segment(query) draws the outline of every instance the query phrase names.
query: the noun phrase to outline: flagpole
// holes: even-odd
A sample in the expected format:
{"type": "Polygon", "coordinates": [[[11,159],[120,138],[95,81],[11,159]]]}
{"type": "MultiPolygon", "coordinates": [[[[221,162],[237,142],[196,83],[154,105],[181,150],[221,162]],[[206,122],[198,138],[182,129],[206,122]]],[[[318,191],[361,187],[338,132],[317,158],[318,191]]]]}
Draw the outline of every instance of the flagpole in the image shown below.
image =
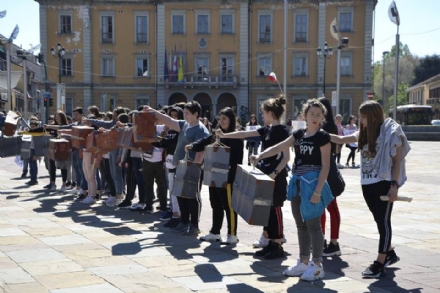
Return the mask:
{"type": "Polygon", "coordinates": [[[10,111],[12,111],[12,97],[11,78],[11,59],[10,55],[11,51],[11,45],[8,41],[6,44],[6,48],[7,66],[7,82],[8,106],[10,111]]]}
{"type": "Polygon", "coordinates": [[[394,83],[394,87],[393,106],[393,119],[396,120],[397,112],[397,103],[398,83],[398,73],[399,67],[400,41],[399,29],[399,25],[397,25],[396,43],[395,58],[395,65],[394,76],[395,74],[394,83]]]}
{"type": "MultiPolygon", "coordinates": [[[[288,1],[284,0],[284,56],[283,81],[284,97],[286,100],[286,104],[284,105],[285,109],[284,110],[286,110],[287,104],[287,42],[288,14],[288,1]]],[[[285,121],[285,119],[286,111],[284,111],[283,118],[281,119],[285,121]]]]}

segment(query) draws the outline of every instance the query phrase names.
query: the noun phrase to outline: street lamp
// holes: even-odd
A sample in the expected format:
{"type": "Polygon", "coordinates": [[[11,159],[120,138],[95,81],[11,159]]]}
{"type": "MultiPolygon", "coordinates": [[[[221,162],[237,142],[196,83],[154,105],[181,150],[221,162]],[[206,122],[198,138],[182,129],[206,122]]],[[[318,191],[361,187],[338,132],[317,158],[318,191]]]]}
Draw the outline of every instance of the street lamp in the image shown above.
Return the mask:
{"type": "Polygon", "coordinates": [[[333,49],[330,47],[328,47],[327,42],[325,42],[324,47],[322,50],[320,47],[317,49],[317,54],[319,58],[324,58],[324,66],[323,85],[323,95],[325,98],[325,94],[326,76],[326,59],[331,57],[333,54],[333,49]]]}
{"type": "Polygon", "coordinates": [[[61,85],[62,67],[62,59],[64,58],[65,54],[65,50],[62,46],[61,43],[58,43],[57,46],[57,51],[53,46],[51,49],[51,54],[54,58],[58,58],[59,60],[58,64],[59,74],[59,82],[61,85]]]}
{"type": "Polygon", "coordinates": [[[385,81],[385,57],[391,52],[387,51],[384,51],[383,54],[383,62],[382,66],[383,76],[382,93],[382,100],[384,108],[385,110],[386,108],[385,106],[387,105],[385,97],[385,89],[384,85],[385,81]]]}

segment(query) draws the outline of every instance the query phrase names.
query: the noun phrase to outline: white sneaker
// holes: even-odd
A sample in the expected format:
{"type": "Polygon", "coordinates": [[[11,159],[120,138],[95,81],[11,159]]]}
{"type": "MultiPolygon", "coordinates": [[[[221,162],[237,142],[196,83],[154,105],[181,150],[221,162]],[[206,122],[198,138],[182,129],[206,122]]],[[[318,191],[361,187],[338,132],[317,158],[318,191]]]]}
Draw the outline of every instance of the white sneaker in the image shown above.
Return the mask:
{"type": "Polygon", "coordinates": [[[146,205],[142,203],[136,203],[138,204],[134,204],[132,207],[128,208],[132,211],[140,211],[144,209],[146,205]]]}
{"type": "Polygon", "coordinates": [[[50,191],[56,191],[57,190],[57,186],[55,185],[51,185],[50,191]]]}
{"type": "Polygon", "coordinates": [[[264,237],[262,234],[259,239],[260,240],[258,240],[254,242],[253,243],[253,247],[256,248],[262,248],[266,247],[269,243],[269,239],[264,237]]]}
{"type": "Polygon", "coordinates": [[[65,193],[67,190],[66,186],[64,185],[63,185],[60,190],[60,192],[65,193]]]}
{"type": "Polygon", "coordinates": [[[308,267],[308,265],[304,264],[299,258],[297,261],[297,264],[288,268],[283,272],[285,274],[283,275],[295,277],[301,276],[307,271],[308,267]]]}
{"type": "Polygon", "coordinates": [[[95,204],[96,202],[95,198],[91,197],[92,196],[88,196],[82,201],[81,202],[82,204],[91,205],[91,204],[95,204]]]}
{"type": "Polygon", "coordinates": [[[76,190],[76,195],[79,196],[83,194],[83,190],[81,189],[77,191],[76,190]]]}
{"type": "Polygon", "coordinates": [[[119,205],[122,201],[122,198],[116,198],[114,202],[115,202],[115,206],[119,205]]]}
{"type": "Polygon", "coordinates": [[[212,242],[221,241],[221,236],[218,234],[214,234],[210,233],[204,236],[201,236],[200,239],[201,241],[205,241],[212,242]]]}
{"type": "Polygon", "coordinates": [[[322,263],[321,266],[322,267],[317,266],[313,261],[310,261],[308,265],[308,267],[306,271],[301,275],[301,279],[307,281],[315,281],[321,279],[322,279],[326,276],[325,275],[322,263]]]}
{"type": "Polygon", "coordinates": [[[239,242],[239,240],[236,235],[232,235],[228,234],[226,239],[227,240],[223,242],[226,244],[235,244],[239,242]]]}
{"type": "Polygon", "coordinates": [[[115,206],[116,204],[115,205],[116,201],[116,197],[112,196],[109,196],[105,202],[104,201],[105,205],[110,206],[115,206]]]}

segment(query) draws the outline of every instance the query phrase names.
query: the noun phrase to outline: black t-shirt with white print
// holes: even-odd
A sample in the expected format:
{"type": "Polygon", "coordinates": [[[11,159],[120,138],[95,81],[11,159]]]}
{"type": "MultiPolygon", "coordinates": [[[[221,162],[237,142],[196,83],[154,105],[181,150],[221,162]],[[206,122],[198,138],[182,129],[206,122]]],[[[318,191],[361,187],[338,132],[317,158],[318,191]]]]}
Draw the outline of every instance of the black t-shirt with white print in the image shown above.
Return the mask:
{"type": "Polygon", "coordinates": [[[295,154],[294,166],[293,173],[297,175],[302,175],[309,172],[314,171],[320,171],[322,166],[321,157],[321,152],[320,148],[326,144],[330,143],[330,135],[325,131],[321,129],[312,136],[308,137],[304,137],[305,133],[305,129],[299,129],[292,134],[295,138],[294,146],[295,154]]]}
{"type": "MultiPolygon", "coordinates": [[[[263,151],[283,141],[289,137],[289,133],[286,126],[280,124],[280,125],[262,127],[257,130],[261,137],[262,151],[263,151]]],[[[282,153],[262,160],[263,166],[260,167],[260,170],[266,174],[270,174],[276,169],[279,164],[283,159],[282,153]]],[[[285,173],[285,168],[279,172],[287,176],[287,173],[285,173]]]]}

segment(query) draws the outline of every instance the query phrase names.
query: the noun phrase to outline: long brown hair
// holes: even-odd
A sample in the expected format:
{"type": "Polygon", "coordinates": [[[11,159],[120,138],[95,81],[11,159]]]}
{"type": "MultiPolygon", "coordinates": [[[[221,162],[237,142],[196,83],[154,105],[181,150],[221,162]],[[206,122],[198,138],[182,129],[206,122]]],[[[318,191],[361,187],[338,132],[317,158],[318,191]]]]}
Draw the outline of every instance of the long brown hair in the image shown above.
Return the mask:
{"type": "Polygon", "coordinates": [[[369,157],[374,157],[376,154],[376,140],[380,133],[380,128],[384,121],[384,113],[381,105],[375,101],[367,101],[362,103],[359,109],[359,113],[365,116],[367,121],[367,126],[366,128],[360,125],[358,145],[358,150],[362,150],[365,145],[368,145],[369,157]]]}

